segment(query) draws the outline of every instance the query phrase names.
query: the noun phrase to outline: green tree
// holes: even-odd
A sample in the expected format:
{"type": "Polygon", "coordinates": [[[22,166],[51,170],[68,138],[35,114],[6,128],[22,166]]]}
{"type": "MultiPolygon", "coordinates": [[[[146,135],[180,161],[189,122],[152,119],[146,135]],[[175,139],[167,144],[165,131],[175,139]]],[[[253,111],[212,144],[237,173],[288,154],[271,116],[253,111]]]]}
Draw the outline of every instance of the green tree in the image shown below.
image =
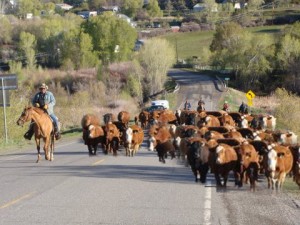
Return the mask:
{"type": "Polygon", "coordinates": [[[218,4],[215,3],[215,0],[204,0],[204,3],[206,7],[204,11],[205,12],[199,13],[202,14],[202,18],[205,20],[203,22],[211,24],[213,24],[217,21],[219,16],[218,11],[218,4]]]}
{"type": "Polygon", "coordinates": [[[239,73],[240,73],[243,79],[243,83],[245,88],[250,88],[251,86],[260,85],[260,81],[264,79],[261,79],[273,70],[272,66],[273,58],[275,51],[272,39],[268,35],[264,35],[258,36],[250,35],[250,44],[244,53],[243,58],[244,62],[239,69],[239,73]]]}
{"type": "Polygon", "coordinates": [[[295,60],[299,59],[300,57],[300,39],[298,39],[294,37],[289,34],[286,34],[282,39],[280,44],[280,48],[277,54],[277,58],[279,62],[281,69],[286,70],[287,70],[289,66],[295,62],[295,60]]]}
{"type": "Polygon", "coordinates": [[[167,11],[169,17],[171,14],[172,9],[173,11],[173,6],[171,2],[171,0],[167,0],[165,8],[165,11],[167,11]]]}
{"type": "Polygon", "coordinates": [[[158,1],[156,0],[149,0],[149,1],[146,7],[148,13],[150,17],[161,17],[163,16],[163,12],[161,10],[158,4],[158,1]]]}
{"type": "Polygon", "coordinates": [[[175,51],[173,47],[169,42],[164,39],[149,39],[140,51],[138,55],[141,64],[145,72],[143,93],[151,95],[160,91],[163,89],[163,86],[167,78],[167,72],[170,68],[175,62],[175,51]]]}
{"type": "Polygon", "coordinates": [[[243,31],[242,27],[238,24],[233,22],[229,22],[218,26],[214,35],[212,42],[210,46],[210,50],[213,52],[218,51],[225,49],[228,49],[233,41],[237,40],[239,37],[239,35],[243,33],[243,31]]]}
{"type": "Polygon", "coordinates": [[[57,14],[52,16],[47,17],[40,23],[35,27],[31,29],[34,33],[37,39],[37,43],[38,51],[42,53],[44,57],[40,58],[40,63],[41,63],[50,67],[59,67],[61,63],[59,55],[63,45],[63,35],[68,32],[74,30],[80,30],[80,24],[82,23],[82,19],[78,16],[70,13],[71,14],[67,14],[63,17],[57,14]]]}
{"type": "Polygon", "coordinates": [[[0,44],[6,44],[10,42],[11,42],[12,36],[12,26],[10,22],[6,16],[1,16],[0,19],[0,44]]]}
{"type": "Polygon", "coordinates": [[[97,55],[93,52],[93,48],[92,39],[89,35],[83,32],[80,32],[79,38],[80,42],[79,44],[80,62],[80,68],[86,68],[95,67],[98,63],[98,59],[97,55]]]}
{"type": "Polygon", "coordinates": [[[51,2],[47,2],[49,3],[46,3],[43,5],[44,15],[49,16],[49,15],[53,15],[55,12],[55,4],[51,2]]]}
{"type": "Polygon", "coordinates": [[[17,15],[21,18],[26,18],[26,14],[29,13],[33,13],[35,15],[39,15],[40,13],[41,8],[42,10],[42,5],[40,1],[38,0],[19,0],[17,6],[17,15]]]}
{"type": "Polygon", "coordinates": [[[133,68],[128,77],[127,81],[127,85],[126,85],[131,96],[136,98],[141,105],[143,101],[143,84],[142,86],[143,76],[142,68],[141,66],[137,60],[134,60],[133,63],[133,68]]]}
{"type": "Polygon", "coordinates": [[[212,57],[213,65],[222,68],[230,68],[233,72],[237,81],[242,87],[247,88],[251,85],[259,85],[262,77],[268,74],[272,69],[271,62],[273,61],[274,49],[272,40],[267,35],[263,36],[255,36],[243,29],[238,25],[234,23],[228,23],[218,27],[211,45],[210,47],[213,53],[212,57]]]}
{"type": "Polygon", "coordinates": [[[19,47],[24,56],[25,56],[26,60],[27,67],[31,69],[32,68],[35,66],[36,62],[35,53],[36,41],[35,36],[29,33],[25,32],[21,32],[20,37],[19,47]]]}
{"type": "Polygon", "coordinates": [[[299,35],[300,27],[300,23],[298,22],[288,27],[284,30],[285,34],[282,37],[280,41],[276,56],[277,56],[278,67],[284,72],[283,78],[284,78],[286,87],[291,91],[300,93],[300,87],[299,89],[300,82],[299,77],[300,79],[300,66],[299,68],[300,60],[300,33],[299,35]]]}
{"type": "Polygon", "coordinates": [[[89,34],[92,38],[93,42],[93,49],[97,52],[99,59],[106,64],[110,62],[127,60],[130,56],[134,47],[135,42],[137,37],[137,33],[135,29],[126,21],[117,17],[113,13],[107,12],[99,16],[93,18],[87,21],[83,25],[84,31],[89,34]]]}
{"type": "Polygon", "coordinates": [[[62,62],[64,68],[68,68],[74,66],[75,69],[94,67],[98,64],[98,57],[93,51],[92,38],[87,34],[82,31],[78,28],[78,29],[69,30],[68,32],[63,33],[61,43],[59,47],[60,51],[60,58],[62,62]]]}
{"type": "Polygon", "coordinates": [[[142,10],[143,5],[143,1],[137,0],[123,0],[123,2],[121,8],[121,12],[132,18],[136,17],[137,13],[141,8],[142,10]]]}

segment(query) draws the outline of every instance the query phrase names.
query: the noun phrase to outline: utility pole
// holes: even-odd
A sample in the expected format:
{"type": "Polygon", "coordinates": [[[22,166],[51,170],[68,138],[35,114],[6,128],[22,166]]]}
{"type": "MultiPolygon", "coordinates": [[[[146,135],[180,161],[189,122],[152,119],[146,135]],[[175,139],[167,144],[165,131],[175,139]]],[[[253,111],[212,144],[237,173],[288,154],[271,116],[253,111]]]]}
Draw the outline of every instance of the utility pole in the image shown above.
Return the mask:
{"type": "Polygon", "coordinates": [[[177,41],[177,37],[175,37],[176,51],[176,59],[177,61],[176,61],[178,65],[178,51],[177,41]]]}

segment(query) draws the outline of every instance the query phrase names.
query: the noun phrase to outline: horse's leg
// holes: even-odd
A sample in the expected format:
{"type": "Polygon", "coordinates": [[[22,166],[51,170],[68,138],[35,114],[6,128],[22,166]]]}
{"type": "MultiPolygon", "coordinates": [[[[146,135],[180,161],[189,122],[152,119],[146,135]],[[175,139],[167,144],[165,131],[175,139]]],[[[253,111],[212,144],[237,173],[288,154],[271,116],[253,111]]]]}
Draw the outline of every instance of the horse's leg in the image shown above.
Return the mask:
{"type": "Polygon", "coordinates": [[[51,134],[50,152],[50,161],[53,161],[54,159],[54,135],[52,136],[51,134]]]}
{"type": "Polygon", "coordinates": [[[50,139],[51,138],[47,137],[43,140],[45,141],[44,147],[45,157],[46,160],[50,160],[49,147],[50,139]]]}
{"type": "Polygon", "coordinates": [[[35,140],[38,154],[38,157],[36,163],[38,163],[41,158],[40,149],[40,139],[36,137],[35,140]]]}

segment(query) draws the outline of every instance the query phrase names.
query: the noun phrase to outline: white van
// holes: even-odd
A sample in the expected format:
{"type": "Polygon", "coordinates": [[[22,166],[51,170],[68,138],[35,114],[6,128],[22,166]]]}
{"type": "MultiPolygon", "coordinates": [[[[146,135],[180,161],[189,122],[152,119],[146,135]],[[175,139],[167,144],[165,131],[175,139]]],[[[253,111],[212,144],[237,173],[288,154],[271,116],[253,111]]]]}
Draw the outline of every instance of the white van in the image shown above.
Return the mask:
{"type": "Polygon", "coordinates": [[[151,106],[162,106],[166,109],[169,109],[169,104],[168,100],[156,100],[151,102],[151,106]]]}

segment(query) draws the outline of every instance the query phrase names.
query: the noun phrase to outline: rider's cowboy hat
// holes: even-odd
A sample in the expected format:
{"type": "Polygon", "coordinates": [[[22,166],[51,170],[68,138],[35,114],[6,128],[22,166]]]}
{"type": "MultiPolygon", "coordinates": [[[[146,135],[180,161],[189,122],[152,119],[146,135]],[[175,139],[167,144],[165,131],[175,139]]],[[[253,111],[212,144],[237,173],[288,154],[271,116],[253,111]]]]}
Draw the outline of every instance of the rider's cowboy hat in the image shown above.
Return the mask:
{"type": "Polygon", "coordinates": [[[42,83],[39,88],[40,89],[46,89],[47,91],[48,87],[45,83],[42,83]]]}

